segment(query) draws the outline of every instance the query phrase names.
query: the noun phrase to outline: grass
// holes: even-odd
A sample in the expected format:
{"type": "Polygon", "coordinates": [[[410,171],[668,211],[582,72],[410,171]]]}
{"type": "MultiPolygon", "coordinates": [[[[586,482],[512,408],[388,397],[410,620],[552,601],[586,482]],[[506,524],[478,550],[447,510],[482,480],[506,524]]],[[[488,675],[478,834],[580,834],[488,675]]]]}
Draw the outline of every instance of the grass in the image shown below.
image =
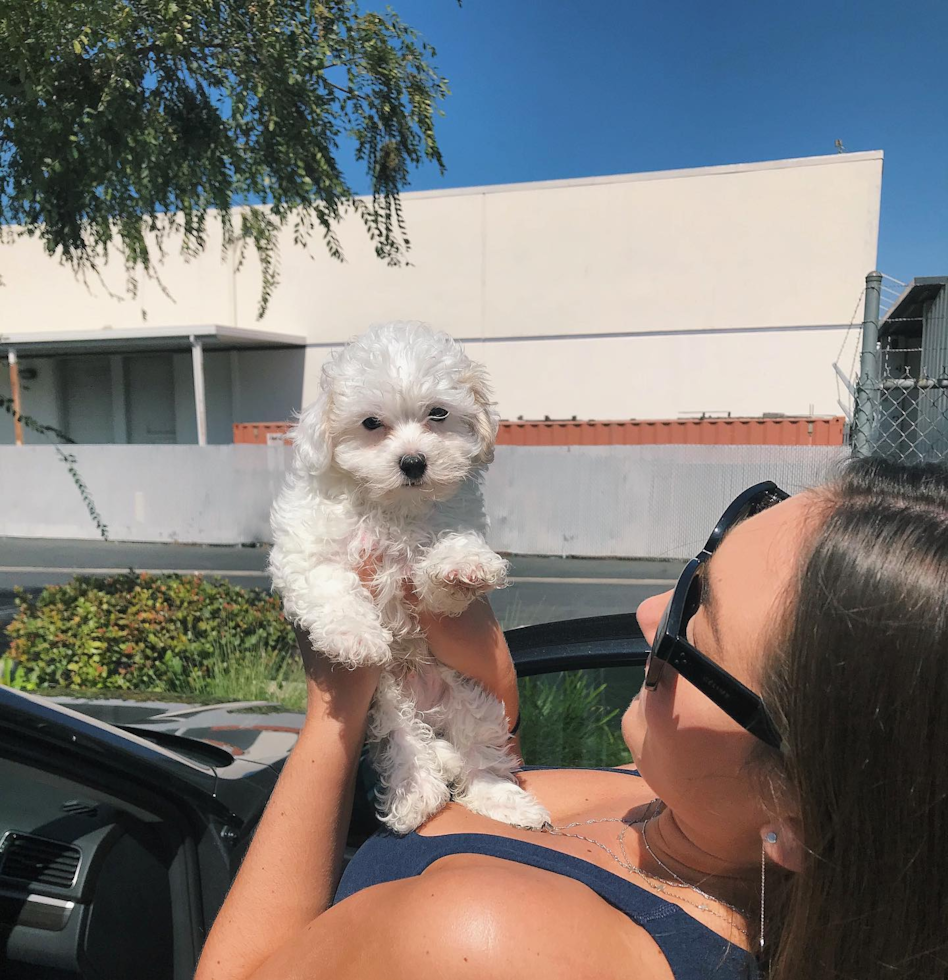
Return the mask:
{"type": "MultiPolygon", "coordinates": [[[[589,766],[620,765],[632,761],[620,734],[617,703],[627,703],[625,678],[620,678],[620,671],[608,672],[611,678],[608,688],[604,680],[607,672],[599,670],[568,672],[520,679],[522,729],[521,744],[525,761],[532,765],[589,766]]],[[[294,711],[306,710],[305,676],[299,656],[275,652],[260,644],[247,650],[225,635],[216,640],[206,674],[182,690],[171,692],[54,689],[48,688],[36,693],[52,695],[208,704],[237,701],[263,701],[294,711]]],[[[517,597],[501,611],[501,622],[506,628],[545,620],[543,602],[526,607],[517,597]]],[[[11,662],[0,657],[0,683],[17,686],[11,662]]]]}
{"type": "MultiPolygon", "coordinates": [[[[211,704],[236,701],[261,701],[274,703],[294,711],[304,711],[306,706],[306,686],[302,663],[297,656],[273,651],[260,644],[250,649],[242,648],[230,637],[225,635],[214,641],[212,655],[207,661],[207,674],[176,691],[164,691],[46,687],[33,692],[43,696],[62,696],[89,699],[119,698],[126,701],[148,701],[199,704],[211,704]]],[[[13,661],[9,658],[0,658],[0,685],[19,687],[13,661]]]]}
{"type": "Polygon", "coordinates": [[[621,735],[618,717],[620,709],[607,706],[605,694],[608,685],[597,682],[602,671],[571,671],[520,679],[519,684],[521,720],[521,747],[524,760],[528,765],[585,766],[615,766],[630,763],[632,759],[621,735]]]}
{"type": "Polygon", "coordinates": [[[291,710],[304,711],[306,704],[305,677],[301,661],[295,656],[272,651],[260,645],[249,650],[239,647],[225,635],[214,643],[214,651],[208,662],[208,673],[194,683],[186,693],[216,702],[253,700],[276,702],[291,710]]]}
{"type": "Polygon", "coordinates": [[[217,703],[219,699],[185,692],[162,692],[142,690],[56,687],[49,686],[28,692],[32,695],[46,697],[61,697],[85,700],[120,700],[124,702],[137,702],[206,705],[217,703]]]}

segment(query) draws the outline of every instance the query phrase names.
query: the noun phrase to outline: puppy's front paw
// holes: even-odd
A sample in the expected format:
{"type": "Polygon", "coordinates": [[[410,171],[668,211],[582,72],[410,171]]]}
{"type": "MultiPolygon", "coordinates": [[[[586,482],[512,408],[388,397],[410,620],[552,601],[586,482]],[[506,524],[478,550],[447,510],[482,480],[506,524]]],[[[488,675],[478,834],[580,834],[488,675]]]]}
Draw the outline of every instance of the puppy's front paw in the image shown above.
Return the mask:
{"type": "Polygon", "coordinates": [[[416,591],[427,610],[440,615],[456,615],[461,613],[475,597],[496,589],[505,587],[507,583],[507,562],[498,555],[491,552],[439,561],[428,561],[417,570],[414,577],[416,591]]]}
{"type": "Polygon", "coordinates": [[[310,632],[310,639],[315,649],[322,651],[333,661],[350,667],[386,665],[391,662],[392,656],[391,652],[392,634],[386,630],[364,630],[335,628],[331,630],[315,631],[310,632]]]}
{"type": "Polygon", "coordinates": [[[431,774],[419,773],[396,787],[387,794],[379,810],[379,820],[396,834],[406,834],[413,831],[443,808],[449,800],[450,794],[447,785],[439,778],[431,774]]]}

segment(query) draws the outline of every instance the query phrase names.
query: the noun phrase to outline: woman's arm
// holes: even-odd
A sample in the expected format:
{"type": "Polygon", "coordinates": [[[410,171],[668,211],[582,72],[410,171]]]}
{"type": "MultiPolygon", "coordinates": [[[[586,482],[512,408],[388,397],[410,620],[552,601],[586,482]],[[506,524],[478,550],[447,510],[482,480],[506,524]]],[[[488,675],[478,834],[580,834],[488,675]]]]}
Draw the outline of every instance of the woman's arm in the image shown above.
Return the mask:
{"type": "Polygon", "coordinates": [[[298,636],[308,679],[308,708],[303,730],[284,767],[237,876],[208,937],[194,980],[242,980],[252,975],[271,956],[330,906],[339,872],[351,814],[356,768],[364,738],[368,709],[378,681],[378,668],[347,669],[333,666],[313,652],[304,633],[298,636]]]}
{"type": "MultiPolygon", "coordinates": [[[[430,650],[440,662],[475,680],[504,704],[509,727],[516,725],[519,714],[519,699],[516,673],[503,632],[487,600],[483,598],[474,601],[461,615],[454,617],[438,617],[419,611],[419,621],[426,634],[430,650]]],[[[519,740],[514,740],[514,748],[519,756],[519,740]]]]}
{"type": "MultiPolygon", "coordinates": [[[[194,980],[245,980],[304,930],[311,935],[317,919],[329,908],[337,881],[351,813],[356,768],[364,737],[368,709],[378,681],[379,669],[335,669],[313,651],[305,634],[297,635],[307,671],[308,697],[307,717],[299,739],[285,765],[238,874],[209,935],[194,980]]],[[[440,661],[475,679],[505,704],[509,725],[515,724],[518,708],[516,677],[503,634],[486,601],[477,601],[460,616],[449,618],[422,617],[432,650],[440,661]]]]}

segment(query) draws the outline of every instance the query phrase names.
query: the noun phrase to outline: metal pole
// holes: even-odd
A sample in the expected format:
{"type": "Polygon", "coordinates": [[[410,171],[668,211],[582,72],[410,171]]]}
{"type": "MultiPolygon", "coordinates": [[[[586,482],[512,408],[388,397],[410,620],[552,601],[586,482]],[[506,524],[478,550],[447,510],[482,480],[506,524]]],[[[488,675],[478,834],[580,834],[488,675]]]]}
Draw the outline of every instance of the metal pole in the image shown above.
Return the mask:
{"type": "Polygon", "coordinates": [[[8,349],[8,358],[11,390],[14,412],[14,425],[15,443],[18,447],[24,445],[23,427],[20,418],[22,414],[19,375],[17,355],[15,349],[8,349]]]}
{"type": "Polygon", "coordinates": [[[881,382],[881,364],[878,350],[880,305],[882,274],[874,270],[866,276],[865,299],[860,371],[854,415],[853,455],[859,457],[870,455],[873,451],[873,432],[878,423],[881,382]]]}
{"type": "Polygon", "coordinates": [[[207,445],[207,432],[203,346],[192,334],[190,338],[192,353],[192,360],[195,406],[197,427],[198,445],[203,446],[207,445]]]}

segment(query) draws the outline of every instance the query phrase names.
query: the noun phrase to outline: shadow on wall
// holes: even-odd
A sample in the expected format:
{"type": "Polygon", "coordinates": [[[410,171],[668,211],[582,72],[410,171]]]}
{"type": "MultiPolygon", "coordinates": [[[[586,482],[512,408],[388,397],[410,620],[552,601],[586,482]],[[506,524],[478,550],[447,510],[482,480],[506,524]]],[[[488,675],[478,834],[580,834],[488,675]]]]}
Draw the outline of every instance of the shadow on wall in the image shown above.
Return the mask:
{"type": "Polygon", "coordinates": [[[277,350],[258,350],[242,351],[236,354],[234,413],[224,442],[232,442],[232,422],[257,422],[263,420],[290,420],[302,407],[305,363],[307,352],[305,348],[285,348],[277,350]]]}
{"type": "MultiPolygon", "coordinates": [[[[57,403],[57,394],[49,359],[20,358],[21,407],[24,414],[31,415],[42,423],[59,428],[60,414],[57,403]]],[[[0,409],[0,444],[14,444],[14,424],[12,416],[0,409]]],[[[0,395],[11,398],[10,378],[5,356],[0,355],[0,395]]],[[[40,434],[24,427],[24,441],[28,444],[44,444],[48,441],[40,434]]]]}
{"type": "MultiPolygon", "coordinates": [[[[210,351],[205,354],[205,379],[208,440],[209,444],[230,444],[233,440],[233,423],[266,419],[290,419],[301,406],[306,348],[281,348],[222,351],[210,351]]],[[[176,355],[175,386],[175,413],[178,421],[176,442],[180,444],[197,443],[197,436],[193,381],[190,354],[176,355]]]]}

